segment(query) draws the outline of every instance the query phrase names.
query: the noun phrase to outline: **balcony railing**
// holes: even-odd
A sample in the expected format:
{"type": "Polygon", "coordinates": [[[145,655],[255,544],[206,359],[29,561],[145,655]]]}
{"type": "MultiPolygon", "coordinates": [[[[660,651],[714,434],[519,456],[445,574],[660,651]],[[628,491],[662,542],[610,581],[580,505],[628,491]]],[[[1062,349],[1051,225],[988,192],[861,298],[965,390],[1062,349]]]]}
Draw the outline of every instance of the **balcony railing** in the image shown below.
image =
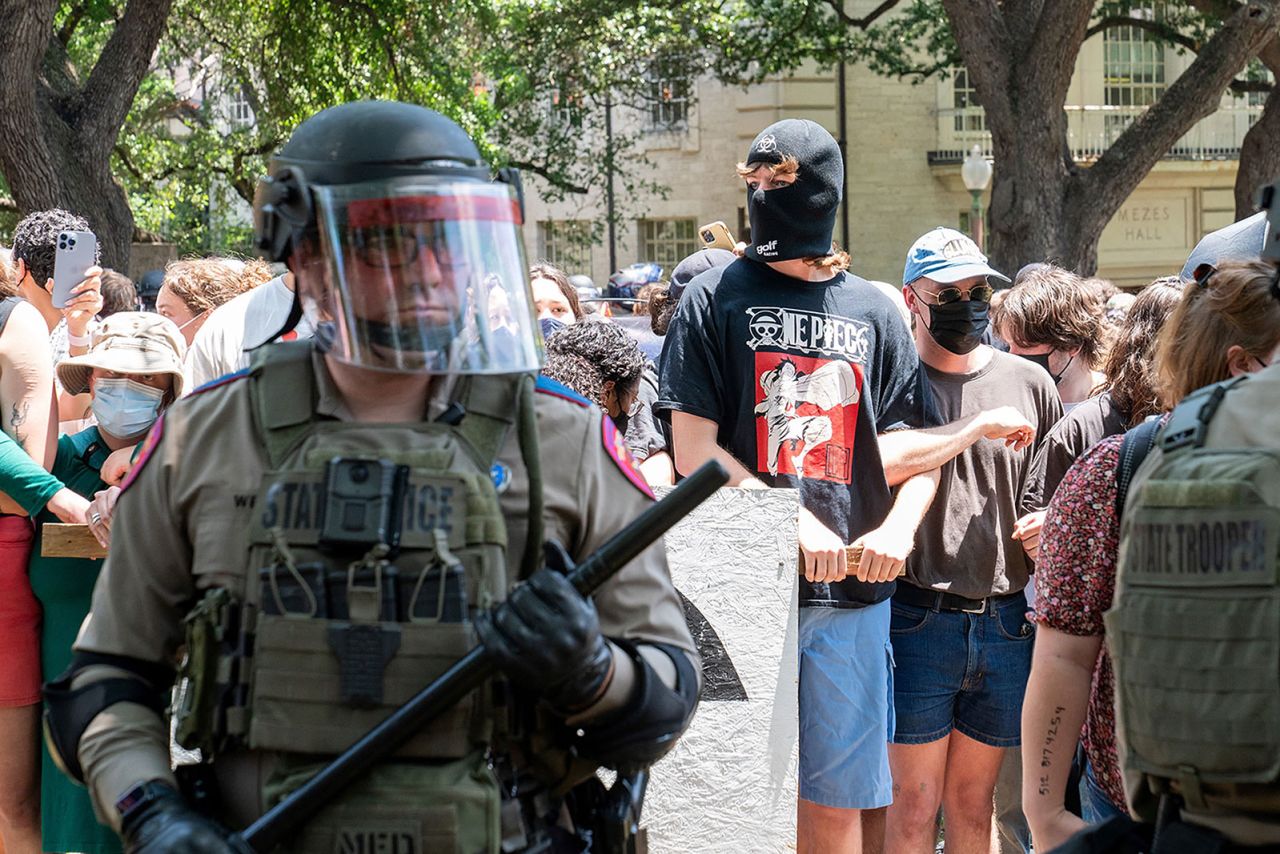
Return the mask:
{"type": "MultiPolygon", "coordinates": [[[[1262,106],[1233,105],[1222,108],[1199,122],[1166,153],[1165,159],[1190,160],[1222,160],[1237,159],[1244,136],[1261,114],[1262,106]]],[[[1146,108],[1140,107],[1118,107],[1099,105],[1067,105],[1065,109],[1068,121],[1068,140],[1074,159],[1084,162],[1097,159],[1146,108]]],[[[985,118],[981,107],[938,110],[938,146],[928,154],[930,163],[961,163],[975,142],[982,146],[984,153],[990,155],[991,136],[985,129],[985,118]]]]}

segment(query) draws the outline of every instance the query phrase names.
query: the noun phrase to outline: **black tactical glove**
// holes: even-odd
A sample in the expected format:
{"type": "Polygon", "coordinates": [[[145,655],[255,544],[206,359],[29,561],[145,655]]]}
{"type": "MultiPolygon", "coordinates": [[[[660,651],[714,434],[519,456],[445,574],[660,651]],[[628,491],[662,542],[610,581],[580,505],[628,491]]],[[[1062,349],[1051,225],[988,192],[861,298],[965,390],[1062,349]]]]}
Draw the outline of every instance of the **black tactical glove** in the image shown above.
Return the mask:
{"type": "Polygon", "coordinates": [[[587,708],[602,696],[612,675],[613,661],[611,648],[601,634],[594,604],[579,594],[566,577],[554,569],[542,568],[514,590],[510,598],[493,611],[482,615],[475,626],[486,651],[513,682],[547,699],[561,713],[569,715],[587,708]]]}
{"type": "Polygon", "coordinates": [[[168,786],[151,783],[147,799],[124,816],[122,834],[128,854],[246,854],[253,853],[221,825],[191,809],[179,793],[168,786]]]}

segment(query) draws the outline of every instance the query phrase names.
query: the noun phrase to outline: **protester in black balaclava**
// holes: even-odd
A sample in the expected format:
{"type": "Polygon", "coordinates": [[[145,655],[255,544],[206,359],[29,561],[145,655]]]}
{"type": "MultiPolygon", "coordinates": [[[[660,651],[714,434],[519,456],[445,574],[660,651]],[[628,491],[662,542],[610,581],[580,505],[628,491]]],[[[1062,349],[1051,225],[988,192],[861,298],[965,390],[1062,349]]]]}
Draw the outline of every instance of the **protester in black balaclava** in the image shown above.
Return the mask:
{"type": "Polygon", "coordinates": [[[752,234],[740,258],[700,271],[680,294],[665,337],[656,412],[670,414],[676,471],[687,475],[711,458],[726,466],[733,486],[796,489],[800,502],[796,531],[801,560],[797,645],[800,657],[798,797],[796,847],[798,854],[861,850],[864,818],[868,834],[875,834],[880,810],[894,799],[885,734],[892,729],[892,672],[889,654],[890,597],[932,492],[934,462],[917,460],[915,448],[936,443],[934,433],[919,429],[941,426],[933,416],[926,379],[909,332],[890,297],[849,270],[850,256],[831,241],[844,185],[840,146],[819,123],[791,118],[768,126],[752,141],[736,172],[746,189],[752,234]],[[892,456],[881,451],[880,436],[891,433],[899,450],[892,456]]]}
{"type": "Polygon", "coordinates": [[[838,146],[826,130],[811,120],[789,119],[771,125],[756,137],[738,171],[747,181],[747,207],[750,219],[751,243],[744,251],[747,258],[764,262],[822,258],[831,253],[833,232],[843,187],[844,171],[838,146]],[[763,175],[762,165],[770,167],[772,182],[752,179],[752,172],[763,175]]]}

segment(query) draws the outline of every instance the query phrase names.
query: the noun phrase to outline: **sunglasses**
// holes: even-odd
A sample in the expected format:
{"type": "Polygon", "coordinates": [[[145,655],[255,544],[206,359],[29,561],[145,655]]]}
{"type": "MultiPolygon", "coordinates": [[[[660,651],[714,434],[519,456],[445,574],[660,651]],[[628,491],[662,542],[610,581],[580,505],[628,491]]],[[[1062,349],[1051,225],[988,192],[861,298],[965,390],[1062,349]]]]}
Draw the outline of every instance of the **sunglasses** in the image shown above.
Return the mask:
{"type": "Polygon", "coordinates": [[[945,305],[961,301],[967,297],[969,301],[978,302],[989,302],[994,294],[994,288],[986,283],[973,286],[966,290],[954,287],[949,287],[939,290],[936,294],[925,291],[921,291],[912,286],[918,295],[926,294],[934,298],[935,302],[927,304],[945,305]]]}

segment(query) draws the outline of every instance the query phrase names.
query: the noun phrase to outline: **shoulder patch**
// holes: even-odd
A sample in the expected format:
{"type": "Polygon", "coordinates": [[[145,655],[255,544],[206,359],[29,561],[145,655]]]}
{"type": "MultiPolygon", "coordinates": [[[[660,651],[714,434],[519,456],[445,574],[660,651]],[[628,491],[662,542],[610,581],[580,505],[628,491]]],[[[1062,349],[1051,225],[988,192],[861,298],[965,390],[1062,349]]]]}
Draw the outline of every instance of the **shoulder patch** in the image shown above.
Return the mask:
{"type": "Polygon", "coordinates": [[[189,392],[189,395],[199,394],[249,376],[250,372],[250,368],[245,368],[240,370],[227,374],[209,381],[189,392]]]}
{"type": "Polygon", "coordinates": [[[164,431],[165,413],[161,414],[153,426],[134,457],[133,465],[121,485],[122,493],[130,487],[153,454],[161,439],[164,431]]]}
{"type": "Polygon", "coordinates": [[[540,374],[536,382],[536,391],[545,394],[563,399],[584,407],[589,407],[593,405],[591,401],[558,381],[548,378],[540,374]]]}
{"type": "Polygon", "coordinates": [[[606,413],[602,418],[602,439],[604,448],[609,457],[613,460],[625,477],[640,491],[651,500],[656,498],[641,472],[625,443],[623,434],[618,431],[611,418],[606,413]]]}

